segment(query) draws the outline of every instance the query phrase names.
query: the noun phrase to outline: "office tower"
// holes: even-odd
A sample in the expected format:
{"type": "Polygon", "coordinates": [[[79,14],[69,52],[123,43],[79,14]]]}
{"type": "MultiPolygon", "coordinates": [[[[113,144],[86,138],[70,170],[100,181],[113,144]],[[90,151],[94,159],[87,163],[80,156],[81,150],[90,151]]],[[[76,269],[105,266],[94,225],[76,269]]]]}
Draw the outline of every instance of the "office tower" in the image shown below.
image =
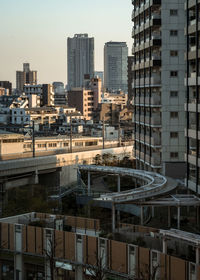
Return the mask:
{"type": "Polygon", "coordinates": [[[6,95],[12,95],[12,83],[11,83],[8,81],[0,81],[0,87],[5,89],[6,95]]]}
{"type": "Polygon", "coordinates": [[[104,88],[110,91],[116,91],[121,90],[127,93],[127,66],[128,48],[126,43],[124,42],[106,42],[104,46],[104,88]]]}
{"type": "Polygon", "coordinates": [[[187,16],[188,20],[186,27],[187,41],[187,51],[186,55],[187,63],[187,76],[186,80],[187,92],[187,102],[186,106],[187,118],[187,127],[186,131],[187,143],[187,151],[186,155],[187,165],[187,184],[188,188],[194,191],[199,194],[200,192],[200,72],[199,41],[199,26],[200,22],[199,15],[199,4],[195,1],[187,0],[186,3],[187,16]]]}
{"type": "Polygon", "coordinates": [[[94,74],[94,38],[90,38],[89,39],[88,34],[75,34],[73,38],[68,37],[67,42],[67,66],[68,70],[67,74],[68,78],[68,89],[70,89],[74,87],[81,87],[83,86],[84,76],[85,74],[89,74],[91,79],[94,74]]]}
{"type": "Polygon", "coordinates": [[[31,72],[29,63],[23,63],[23,71],[17,71],[16,74],[16,89],[20,92],[22,92],[25,84],[36,85],[37,83],[37,71],[32,71],[31,72]]]}
{"type": "Polygon", "coordinates": [[[185,114],[184,110],[185,94],[184,78],[186,69],[186,63],[184,59],[184,55],[186,48],[186,42],[184,34],[184,28],[186,21],[184,6],[185,0],[172,1],[164,0],[152,0],[154,1],[134,0],[133,5],[132,20],[134,24],[132,32],[132,36],[134,40],[132,51],[135,59],[133,66],[134,123],[135,141],[135,155],[137,163],[137,168],[153,171],[161,172],[167,175],[178,177],[185,176],[186,168],[184,156],[185,146],[184,128],[185,126],[185,114]]]}

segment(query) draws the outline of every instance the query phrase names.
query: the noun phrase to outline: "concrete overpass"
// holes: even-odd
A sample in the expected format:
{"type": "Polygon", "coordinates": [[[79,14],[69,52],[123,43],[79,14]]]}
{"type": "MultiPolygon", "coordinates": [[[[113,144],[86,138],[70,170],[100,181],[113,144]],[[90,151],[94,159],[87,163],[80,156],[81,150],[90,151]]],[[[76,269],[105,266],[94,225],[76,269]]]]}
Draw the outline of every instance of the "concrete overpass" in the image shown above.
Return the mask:
{"type": "Polygon", "coordinates": [[[11,188],[30,184],[45,183],[49,184],[51,186],[65,186],[70,184],[76,182],[77,177],[77,173],[76,168],[78,164],[89,164],[93,163],[93,159],[97,154],[101,155],[109,153],[114,154],[117,156],[122,157],[129,155],[132,155],[132,146],[119,147],[95,150],[70,153],[53,155],[40,157],[19,159],[12,160],[0,161],[0,186],[5,190],[11,188]]]}

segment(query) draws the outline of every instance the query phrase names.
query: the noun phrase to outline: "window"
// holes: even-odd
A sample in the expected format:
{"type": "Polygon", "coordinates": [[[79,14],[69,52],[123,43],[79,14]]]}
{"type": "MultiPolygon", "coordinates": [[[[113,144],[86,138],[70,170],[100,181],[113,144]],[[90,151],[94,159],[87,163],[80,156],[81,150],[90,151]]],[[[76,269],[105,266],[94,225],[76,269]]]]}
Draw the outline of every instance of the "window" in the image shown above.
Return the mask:
{"type": "Polygon", "coordinates": [[[178,158],[178,152],[171,152],[170,155],[171,158],[178,158]]]}
{"type": "Polygon", "coordinates": [[[178,71],[170,71],[170,77],[177,77],[178,75],[178,71]]]}
{"type": "Polygon", "coordinates": [[[174,56],[172,57],[177,56],[178,56],[178,51],[176,50],[171,50],[170,52],[170,56],[174,56]]]}
{"type": "Polygon", "coordinates": [[[49,143],[49,145],[47,146],[52,147],[57,147],[57,143],[49,143]]]}
{"type": "Polygon", "coordinates": [[[83,142],[75,142],[75,146],[83,146],[83,142]]]}
{"type": "Polygon", "coordinates": [[[178,132],[170,132],[170,138],[178,138],[178,132]]]}
{"type": "Polygon", "coordinates": [[[170,36],[178,36],[178,30],[170,30],[170,36]]]}
{"type": "Polygon", "coordinates": [[[177,16],[178,14],[178,10],[176,9],[170,9],[170,16],[177,16]]]}
{"type": "Polygon", "coordinates": [[[170,112],[170,118],[178,118],[178,112],[170,112]]]}
{"type": "Polygon", "coordinates": [[[178,97],[178,91],[170,91],[170,97],[178,97]]]}
{"type": "Polygon", "coordinates": [[[46,144],[38,144],[38,146],[37,144],[38,148],[45,148],[46,146],[46,144]]]}
{"type": "Polygon", "coordinates": [[[63,143],[64,147],[65,147],[69,145],[69,143],[65,142],[63,143]]]}
{"type": "Polygon", "coordinates": [[[87,142],[86,141],[85,146],[90,146],[97,145],[97,141],[93,141],[95,142],[87,142]]]}

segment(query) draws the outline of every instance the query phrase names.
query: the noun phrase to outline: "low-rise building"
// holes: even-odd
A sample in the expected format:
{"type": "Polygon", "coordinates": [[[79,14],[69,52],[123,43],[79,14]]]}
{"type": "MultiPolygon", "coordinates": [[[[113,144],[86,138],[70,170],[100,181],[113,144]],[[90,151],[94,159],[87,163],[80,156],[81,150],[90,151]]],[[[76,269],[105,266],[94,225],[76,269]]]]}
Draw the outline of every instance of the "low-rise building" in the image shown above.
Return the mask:
{"type": "Polygon", "coordinates": [[[105,103],[121,105],[126,106],[127,104],[128,99],[128,95],[125,93],[121,91],[117,92],[105,92],[102,94],[101,103],[105,103]]]}
{"type": "Polygon", "coordinates": [[[93,116],[93,112],[98,106],[100,102],[102,86],[101,85],[101,79],[97,78],[92,78],[86,88],[72,88],[68,93],[68,102],[69,106],[75,107],[77,110],[81,112],[86,120],[91,120],[93,116]]]}

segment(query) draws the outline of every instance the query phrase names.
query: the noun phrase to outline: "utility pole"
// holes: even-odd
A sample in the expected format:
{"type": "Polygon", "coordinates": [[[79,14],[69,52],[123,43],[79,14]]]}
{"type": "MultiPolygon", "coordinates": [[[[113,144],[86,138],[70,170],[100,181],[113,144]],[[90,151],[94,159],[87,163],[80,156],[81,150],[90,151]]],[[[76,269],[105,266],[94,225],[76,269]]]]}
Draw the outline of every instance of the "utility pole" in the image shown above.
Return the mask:
{"type": "Polygon", "coordinates": [[[32,156],[35,157],[35,123],[33,119],[32,122],[32,156]]]}
{"type": "Polygon", "coordinates": [[[70,153],[72,153],[72,118],[70,115],[70,153]]]}
{"type": "Polygon", "coordinates": [[[105,127],[104,116],[103,118],[103,128],[102,132],[103,144],[103,149],[105,149],[105,127]]]}

